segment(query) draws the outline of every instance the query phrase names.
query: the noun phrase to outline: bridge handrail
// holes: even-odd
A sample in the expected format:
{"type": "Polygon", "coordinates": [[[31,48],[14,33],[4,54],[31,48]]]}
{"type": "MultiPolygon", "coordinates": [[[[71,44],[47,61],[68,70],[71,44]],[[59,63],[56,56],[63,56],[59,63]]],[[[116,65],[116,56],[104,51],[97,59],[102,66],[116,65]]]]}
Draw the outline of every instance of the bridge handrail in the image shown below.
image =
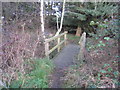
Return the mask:
{"type": "Polygon", "coordinates": [[[59,53],[60,49],[60,45],[62,45],[64,43],[66,46],[67,34],[68,32],[66,30],[65,32],[57,36],[51,37],[53,38],[45,39],[45,54],[48,58],[49,60],[49,54],[51,53],[56,49],[57,49],[59,53]],[[54,41],[52,40],[56,40],[57,38],[57,45],[55,46],[51,49],[49,49],[49,42],[54,41]],[[64,36],[64,39],[62,40],[59,39],[63,36],[64,36]]]}

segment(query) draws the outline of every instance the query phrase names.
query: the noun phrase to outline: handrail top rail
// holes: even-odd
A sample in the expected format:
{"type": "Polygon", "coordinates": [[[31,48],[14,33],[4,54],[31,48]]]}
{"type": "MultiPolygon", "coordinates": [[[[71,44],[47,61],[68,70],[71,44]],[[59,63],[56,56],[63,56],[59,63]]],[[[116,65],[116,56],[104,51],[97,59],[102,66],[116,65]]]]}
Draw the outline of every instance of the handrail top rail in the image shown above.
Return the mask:
{"type": "Polygon", "coordinates": [[[52,37],[48,39],[45,39],[45,43],[47,43],[60,37],[63,36],[63,35],[68,33],[68,31],[65,31],[65,32],[57,36],[52,37]]]}

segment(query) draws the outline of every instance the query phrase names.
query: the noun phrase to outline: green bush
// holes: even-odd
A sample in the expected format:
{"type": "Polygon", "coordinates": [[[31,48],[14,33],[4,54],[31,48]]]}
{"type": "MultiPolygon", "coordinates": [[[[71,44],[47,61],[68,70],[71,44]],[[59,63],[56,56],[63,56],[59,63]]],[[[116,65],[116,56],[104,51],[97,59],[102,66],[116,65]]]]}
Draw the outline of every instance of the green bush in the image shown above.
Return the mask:
{"type": "Polygon", "coordinates": [[[119,24],[118,25],[119,21],[118,19],[110,19],[112,20],[107,21],[109,20],[95,24],[94,23],[96,22],[92,21],[91,20],[90,25],[92,25],[94,28],[94,24],[95,25],[99,26],[96,28],[96,34],[90,33],[88,34],[91,36],[95,38],[96,39],[101,38],[99,37],[104,37],[105,41],[106,40],[107,40],[111,39],[109,37],[115,38],[116,39],[120,38],[119,37],[119,26],[118,28],[119,24]],[[108,37],[106,37],[104,36],[110,36],[108,37]],[[92,23],[93,24],[91,24],[91,23],[92,23]]]}
{"type": "Polygon", "coordinates": [[[52,72],[54,67],[52,61],[45,58],[44,59],[40,59],[30,60],[28,64],[29,65],[32,67],[32,70],[28,73],[23,76],[20,75],[18,80],[13,81],[10,86],[10,88],[48,88],[49,82],[48,83],[49,78],[48,77],[51,73],[52,72]]]}

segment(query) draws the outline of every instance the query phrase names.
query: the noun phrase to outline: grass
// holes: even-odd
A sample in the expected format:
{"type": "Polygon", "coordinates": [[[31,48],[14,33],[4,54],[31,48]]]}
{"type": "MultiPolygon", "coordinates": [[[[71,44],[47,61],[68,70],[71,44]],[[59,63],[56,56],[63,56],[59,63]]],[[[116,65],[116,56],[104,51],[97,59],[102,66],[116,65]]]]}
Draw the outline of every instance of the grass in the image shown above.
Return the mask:
{"type": "Polygon", "coordinates": [[[19,75],[19,76],[18,80],[13,81],[10,86],[10,88],[48,88],[49,86],[49,76],[52,72],[54,67],[52,61],[45,58],[44,59],[40,59],[30,60],[28,64],[29,65],[33,68],[31,69],[33,70],[29,71],[30,72],[24,75],[25,76],[19,75]]]}
{"type": "Polygon", "coordinates": [[[70,34],[68,34],[67,36],[68,40],[72,41],[73,43],[78,44],[79,40],[81,39],[79,38],[81,37],[70,34]]]}
{"type": "Polygon", "coordinates": [[[81,37],[77,36],[71,34],[66,35],[68,36],[68,39],[72,40],[76,40],[76,38],[79,42],[80,38],[81,37]]]}

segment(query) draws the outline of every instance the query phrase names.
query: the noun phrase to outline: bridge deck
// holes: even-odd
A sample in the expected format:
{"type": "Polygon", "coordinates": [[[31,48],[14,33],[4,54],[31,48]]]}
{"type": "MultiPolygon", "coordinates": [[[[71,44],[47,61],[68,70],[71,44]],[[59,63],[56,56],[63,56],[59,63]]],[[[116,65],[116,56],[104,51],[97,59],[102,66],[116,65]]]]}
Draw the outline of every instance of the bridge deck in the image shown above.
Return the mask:
{"type": "Polygon", "coordinates": [[[55,88],[61,88],[61,83],[60,76],[61,78],[64,74],[64,72],[63,72],[65,68],[66,68],[71,65],[73,65],[73,60],[74,60],[76,55],[78,54],[79,50],[79,45],[71,44],[70,44],[65,47],[63,49],[54,59],[55,69],[53,76],[53,79],[52,86],[50,87],[55,88]]]}
{"type": "Polygon", "coordinates": [[[71,44],[70,44],[65,47],[63,49],[54,59],[54,62],[56,66],[56,68],[61,68],[61,69],[70,65],[71,64],[73,64],[73,60],[78,53],[79,51],[79,45],[71,44]]]}

